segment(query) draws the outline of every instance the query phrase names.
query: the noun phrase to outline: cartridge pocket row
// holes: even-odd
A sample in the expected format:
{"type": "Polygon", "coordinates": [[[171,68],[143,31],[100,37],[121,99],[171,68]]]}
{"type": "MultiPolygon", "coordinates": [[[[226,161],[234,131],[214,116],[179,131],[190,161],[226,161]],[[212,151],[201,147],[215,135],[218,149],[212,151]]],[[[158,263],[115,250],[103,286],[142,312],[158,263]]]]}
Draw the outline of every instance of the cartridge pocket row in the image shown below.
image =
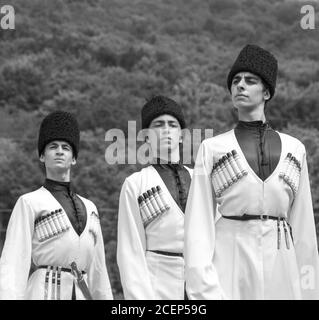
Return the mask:
{"type": "Polygon", "coordinates": [[[93,211],[90,216],[90,225],[89,232],[92,236],[94,241],[94,245],[96,245],[97,241],[97,237],[99,228],[100,228],[100,220],[98,214],[93,211]]]}
{"type": "Polygon", "coordinates": [[[299,161],[290,153],[288,153],[284,161],[279,174],[279,177],[283,179],[283,180],[290,186],[295,196],[298,190],[299,183],[301,171],[301,166],[300,161],[299,161]]]}
{"type": "Polygon", "coordinates": [[[242,161],[238,154],[236,150],[232,150],[232,151],[226,154],[217,161],[213,166],[211,177],[214,190],[217,197],[220,197],[225,190],[249,173],[245,169],[242,161]]]}
{"type": "Polygon", "coordinates": [[[138,197],[138,200],[142,221],[145,228],[156,218],[160,216],[164,213],[170,209],[168,203],[160,186],[156,186],[148,190],[138,197]]]}
{"type": "Polygon", "coordinates": [[[39,241],[41,242],[56,236],[66,231],[70,228],[67,217],[65,213],[62,209],[58,209],[50,213],[44,214],[35,220],[35,231],[37,235],[39,241]]]}

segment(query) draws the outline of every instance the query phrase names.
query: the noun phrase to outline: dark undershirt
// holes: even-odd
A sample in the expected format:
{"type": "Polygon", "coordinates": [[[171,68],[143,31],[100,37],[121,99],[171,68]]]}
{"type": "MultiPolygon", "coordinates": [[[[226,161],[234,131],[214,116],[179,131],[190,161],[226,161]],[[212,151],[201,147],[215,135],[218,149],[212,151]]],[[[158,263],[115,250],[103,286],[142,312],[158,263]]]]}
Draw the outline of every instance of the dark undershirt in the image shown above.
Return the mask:
{"type": "Polygon", "coordinates": [[[279,134],[271,128],[269,124],[261,121],[253,121],[249,122],[239,121],[235,128],[235,135],[248,163],[252,169],[263,182],[272,174],[279,162],[281,153],[281,140],[279,134]]]}
{"type": "Polygon", "coordinates": [[[86,225],[87,215],[86,208],[84,204],[80,198],[74,193],[72,186],[69,182],[60,182],[48,179],[46,179],[44,185],[44,186],[54,197],[60,204],[66,213],[74,229],[79,236],[82,233],[86,225]]]}
{"type": "Polygon", "coordinates": [[[170,193],[175,201],[184,214],[185,211],[188,194],[189,189],[191,181],[190,175],[187,169],[180,163],[160,163],[159,159],[156,159],[156,163],[153,166],[159,174],[164,182],[170,193]]]}

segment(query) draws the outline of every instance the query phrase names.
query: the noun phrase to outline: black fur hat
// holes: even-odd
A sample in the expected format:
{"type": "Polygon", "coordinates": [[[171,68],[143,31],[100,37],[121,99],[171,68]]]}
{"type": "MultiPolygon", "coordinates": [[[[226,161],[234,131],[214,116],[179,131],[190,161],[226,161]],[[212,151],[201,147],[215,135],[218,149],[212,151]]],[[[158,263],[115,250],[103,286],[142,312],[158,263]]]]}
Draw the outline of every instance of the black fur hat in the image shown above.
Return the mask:
{"type": "Polygon", "coordinates": [[[277,59],[268,51],[256,45],[248,44],[242,49],[232,67],[228,75],[227,80],[227,85],[229,90],[231,91],[232,80],[235,75],[240,72],[250,72],[259,76],[264,82],[270,92],[270,99],[272,98],[275,92],[277,74],[278,66],[277,59]]]}
{"type": "Polygon", "coordinates": [[[79,151],[80,133],[78,123],[75,117],[71,113],[63,111],[55,111],[46,116],[42,122],[40,128],[38,142],[38,152],[40,157],[46,145],[50,142],[54,140],[60,140],[68,142],[71,146],[73,150],[73,154],[76,159],[79,151]]]}
{"type": "Polygon", "coordinates": [[[153,119],[159,116],[164,114],[168,114],[174,116],[179,122],[182,130],[186,126],[184,117],[181,106],[171,99],[167,97],[163,96],[154,96],[153,98],[146,102],[142,109],[141,113],[142,123],[142,129],[148,128],[153,119]]]}

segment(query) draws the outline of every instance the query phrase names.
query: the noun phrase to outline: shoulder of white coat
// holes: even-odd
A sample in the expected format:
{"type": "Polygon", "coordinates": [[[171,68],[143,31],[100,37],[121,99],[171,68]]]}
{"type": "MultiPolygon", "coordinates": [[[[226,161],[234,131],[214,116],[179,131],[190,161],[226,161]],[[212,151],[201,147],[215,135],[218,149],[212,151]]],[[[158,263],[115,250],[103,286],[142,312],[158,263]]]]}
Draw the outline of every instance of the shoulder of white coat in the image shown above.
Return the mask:
{"type": "Polygon", "coordinates": [[[90,199],[84,198],[85,197],[79,195],[79,194],[76,195],[82,200],[85,205],[87,209],[94,211],[95,211],[97,212],[97,208],[95,204],[94,205],[93,201],[89,200],[90,199]]]}
{"type": "Polygon", "coordinates": [[[146,167],[141,169],[140,171],[135,172],[126,178],[123,184],[122,189],[124,186],[129,187],[134,189],[132,190],[137,190],[141,185],[143,177],[144,177],[149,174],[150,174],[150,170],[152,170],[152,166],[150,165],[146,167]]]}
{"type": "Polygon", "coordinates": [[[303,153],[305,152],[305,147],[303,143],[298,139],[290,135],[284,133],[278,132],[281,137],[282,142],[288,150],[291,149],[291,151],[297,151],[303,153]]]}
{"type": "Polygon", "coordinates": [[[203,140],[202,145],[210,149],[218,149],[223,148],[228,145],[230,145],[231,142],[233,138],[233,129],[226,132],[212,137],[207,139],[203,140]]]}
{"type": "Polygon", "coordinates": [[[32,203],[36,203],[39,202],[40,198],[41,200],[45,194],[46,191],[45,190],[43,187],[38,188],[38,189],[28,193],[24,194],[23,195],[19,197],[18,201],[23,201],[29,204],[30,205],[32,205],[32,203]]]}
{"type": "Polygon", "coordinates": [[[145,169],[144,168],[139,171],[133,173],[127,177],[126,176],[125,182],[131,185],[134,185],[140,181],[143,174],[143,172],[141,172],[145,169]]]}

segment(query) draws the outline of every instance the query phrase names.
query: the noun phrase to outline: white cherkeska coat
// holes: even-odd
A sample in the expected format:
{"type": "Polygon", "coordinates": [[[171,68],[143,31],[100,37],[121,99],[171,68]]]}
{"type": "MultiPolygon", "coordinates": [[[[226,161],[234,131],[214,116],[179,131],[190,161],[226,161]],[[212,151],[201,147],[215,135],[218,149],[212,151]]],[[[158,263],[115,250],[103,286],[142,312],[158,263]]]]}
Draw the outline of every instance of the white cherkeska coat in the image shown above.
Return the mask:
{"type": "Polygon", "coordinates": [[[280,160],[275,171],[263,182],[250,167],[238,143],[233,130],[203,141],[199,149],[189,194],[185,216],[185,261],[187,293],[190,299],[319,299],[319,271],[317,243],[305,148],[299,140],[279,132],[282,148],[280,160]],[[211,180],[211,172],[216,161],[232,150],[236,150],[248,174],[224,191],[221,196],[216,197],[211,180]],[[277,220],[260,220],[238,221],[223,218],[217,219],[216,207],[222,216],[239,216],[244,214],[257,215],[261,214],[285,217],[291,226],[294,240],[294,246],[289,235],[290,249],[286,247],[284,231],[281,226],[281,247],[277,250],[277,220]],[[301,171],[298,191],[295,196],[290,187],[279,176],[285,157],[289,152],[301,162],[301,171]]]}
{"type": "MultiPolygon", "coordinates": [[[[183,257],[175,256],[166,256],[161,254],[153,253],[147,250],[157,250],[176,253],[183,253],[184,243],[184,214],[176,203],[159,174],[153,166],[149,166],[126,178],[121,191],[119,204],[118,227],[118,237],[117,258],[125,299],[143,299],[147,300],[158,299],[184,299],[184,288],[185,284],[184,271],[184,261],[183,257]],[[165,198],[170,207],[169,210],[154,220],[144,229],[137,198],[142,194],[153,187],[160,185],[165,198]]],[[[190,173],[193,171],[186,167],[190,173]]]]}
{"type": "MultiPolygon", "coordinates": [[[[35,299],[40,300],[44,299],[46,269],[39,268],[29,277],[31,258],[36,266],[47,265],[70,268],[70,263],[75,261],[79,269],[87,272],[84,276],[92,295],[93,299],[109,299],[113,298],[105,262],[104,244],[100,226],[96,227],[92,212],[97,213],[96,206],[90,201],[80,196],[87,210],[87,223],[84,230],[80,236],[74,230],[68,218],[66,219],[69,226],[68,230],[44,241],[40,242],[35,231],[35,220],[41,215],[52,212],[57,209],[63,209],[60,204],[46,188],[42,187],[37,190],[24,195],[19,198],[14,208],[8,225],[5,243],[0,260],[0,299],[35,299]],[[96,243],[90,231],[93,226],[97,232],[96,243]]],[[[61,280],[60,295],[61,299],[71,299],[74,276],[68,272],[61,272],[61,280]]],[[[57,297],[58,288],[52,289],[52,271],[50,272],[48,286],[48,299],[52,299],[52,295],[57,297]]],[[[85,299],[76,282],[75,288],[77,299],[85,299]]]]}

